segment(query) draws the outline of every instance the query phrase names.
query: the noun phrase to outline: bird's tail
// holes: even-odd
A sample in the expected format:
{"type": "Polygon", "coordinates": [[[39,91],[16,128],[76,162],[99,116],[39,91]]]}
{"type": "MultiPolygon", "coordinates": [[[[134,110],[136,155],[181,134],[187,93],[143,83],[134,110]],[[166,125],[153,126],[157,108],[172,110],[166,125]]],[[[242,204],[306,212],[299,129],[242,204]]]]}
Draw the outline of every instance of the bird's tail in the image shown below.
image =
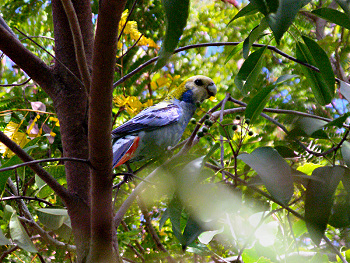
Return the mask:
{"type": "Polygon", "coordinates": [[[133,157],[136,150],[138,148],[140,137],[136,136],[127,136],[117,140],[113,145],[113,168],[114,168],[123,164],[127,161],[131,159],[133,157]]]}

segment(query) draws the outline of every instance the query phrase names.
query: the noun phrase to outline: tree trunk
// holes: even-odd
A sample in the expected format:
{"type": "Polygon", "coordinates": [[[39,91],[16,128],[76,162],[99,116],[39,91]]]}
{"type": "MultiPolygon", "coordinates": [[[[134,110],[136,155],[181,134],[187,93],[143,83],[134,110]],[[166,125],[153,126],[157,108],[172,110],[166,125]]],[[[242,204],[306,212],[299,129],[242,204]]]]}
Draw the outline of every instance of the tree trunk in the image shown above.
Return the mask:
{"type": "MultiPolygon", "coordinates": [[[[65,11],[60,0],[53,0],[52,5],[54,26],[55,44],[55,56],[59,60],[55,62],[54,72],[60,82],[57,94],[54,99],[54,104],[60,123],[60,127],[62,142],[64,156],[88,159],[89,154],[87,133],[87,115],[88,99],[86,91],[81,82],[77,80],[80,76],[76,60],[74,45],[70,28],[65,11]],[[72,73],[69,72],[64,66],[68,67],[72,73]]],[[[65,166],[68,190],[73,196],[73,200],[66,204],[70,217],[77,250],[78,262],[84,262],[89,252],[90,246],[90,173],[88,165],[83,163],[67,162],[65,166]]],[[[77,15],[83,39],[88,66],[91,68],[93,41],[93,29],[90,2],[86,0],[80,1],[72,1],[77,15]]]]}

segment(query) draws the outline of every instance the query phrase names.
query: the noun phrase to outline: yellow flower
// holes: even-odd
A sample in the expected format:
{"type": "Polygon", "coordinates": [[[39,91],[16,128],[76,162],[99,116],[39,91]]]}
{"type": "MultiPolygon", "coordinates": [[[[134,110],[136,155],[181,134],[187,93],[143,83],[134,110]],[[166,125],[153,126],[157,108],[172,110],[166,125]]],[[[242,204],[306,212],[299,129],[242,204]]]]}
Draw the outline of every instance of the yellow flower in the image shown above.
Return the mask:
{"type": "MultiPolygon", "coordinates": [[[[139,46],[146,46],[159,49],[159,46],[151,39],[147,38],[143,36],[141,37],[142,34],[138,30],[136,21],[130,21],[126,22],[127,17],[129,12],[127,8],[123,13],[121,19],[119,23],[119,31],[120,33],[123,28],[125,24],[125,27],[123,33],[123,34],[128,35],[130,35],[130,38],[135,41],[139,40],[140,41],[136,44],[139,46]]],[[[118,42],[118,49],[122,49],[123,46],[121,42],[118,42]]]]}

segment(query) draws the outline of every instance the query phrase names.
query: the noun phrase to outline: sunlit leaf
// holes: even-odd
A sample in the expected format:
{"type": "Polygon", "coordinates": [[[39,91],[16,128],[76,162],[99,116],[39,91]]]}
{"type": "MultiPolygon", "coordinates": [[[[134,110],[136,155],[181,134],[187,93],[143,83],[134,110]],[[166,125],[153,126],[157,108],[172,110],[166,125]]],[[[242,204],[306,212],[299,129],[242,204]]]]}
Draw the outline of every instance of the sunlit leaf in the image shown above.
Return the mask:
{"type": "Polygon", "coordinates": [[[244,40],[243,45],[243,56],[246,60],[247,59],[249,52],[250,49],[253,44],[261,35],[268,26],[266,19],[262,19],[260,24],[253,29],[250,33],[248,37],[244,40]]]}
{"type": "MultiPolygon", "coordinates": [[[[317,72],[308,68],[304,66],[301,66],[301,69],[311,86],[313,92],[317,101],[322,105],[330,103],[334,95],[334,88],[330,88],[320,72],[317,72]]],[[[303,43],[297,41],[296,48],[296,52],[297,58],[303,62],[313,65],[317,65],[314,59],[307,46],[303,43]]]]}
{"type": "Polygon", "coordinates": [[[295,237],[297,238],[301,236],[302,235],[307,232],[306,224],[304,220],[298,220],[297,222],[293,223],[292,229],[295,237]]]}
{"type": "Polygon", "coordinates": [[[244,7],[233,17],[228,24],[228,25],[235,20],[241,17],[248,16],[248,15],[252,15],[258,12],[258,9],[252,4],[250,3],[244,7]]]}
{"type": "Polygon", "coordinates": [[[5,237],[1,229],[0,230],[0,245],[2,246],[6,245],[10,245],[11,243],[11,241],[5,237]]]}
{"type": "Polygon", "coordinates": [[[328,86],[328,90],[332,97],[334,96],[335,88],[335,76],[329,59],[327,54],[326,53],[317,43],[317,42],[305,36],[302,36],[302,37],[316,64],[316,65],[320,71],[321,74],[328,86]]]}
{"type": "Polygon", "coordinates": [[[241,42],[232,49],[226,59],[224,64],[225,64],[238,52],[243,48],[243,42],[241,42]]]}
{"type": "Polygon", "coordinates": [[[14,212],[11,217],[9,225],[11,238],[12,238],[13,242],[21,248],[29,252],[36,253],[38,252],[36,248],[32,242],[26,231],[20,222],[16,212],[14,212]]]}
{"type": "Polygon", "coordinates": [[[275,85],[270,85],[260,90],[249,102],[246,108],[245,112],[245,116],[246,118],[251,120],[251,124],[252,122],[253,124],[260,115],[266,105],[267,101],[271,97],[269,96],[271,92],[275,87],[275,85]]]}
{"type": "MultiPolygon", "coordinates": [[[[21,124],[13,123],[15,122],[10,121],[5,128],[4,133],[16,143],[22,147],[28,143],[29,141],[26,134],[22,132],[19,131],[21,124]]],[[[0,153],[3,153],[4,156],[11,157],[15,154],[7,148],[4,144],[0,143],[0,153]]]]}
{"type": "Polygon", "coordinates": [[[305,209],[305,215],[306,225],[309,232],[312,240],[318,245],[320,242],[326,229],[330,214],[332,208],[333,202],[332,203],[334,193],[344,173],[344,168],[337,166],[332,167],[321,167],[314,170],[311,177],[321,178],[323,182],[312,180],[309,183],[306,190],[305,209]]]}
{"type": "Polygon", "coordinates": [[[161,230],[165,223],[170,217],[170,214],[168,209],[166,209],[163,214],[159,222],[159,230],[161,230]]]}
{"type": "Polygon", "coordinates": [[[279,155],[277,151],[272,148],[268,147],[261,147],[256,149],[250,154],[244,153],[239,155],[238,158],[247,164],[256,171],[264,183],[265,187],[269,192],[275,199],[283,204],[288,204],[293,194],[294,189],[293,184],[293,180],[291,174],[291,170],[289,166],[285,160],[279,155]]]}
{"type": "MultiPolygon", "coordinates": [[[[11,170],[7,170],[9,171],[4,171],[0,173],[0,190],[1,192],[4,188],[6,184],[8,177],[10,177],[13,173],[15,171],[11,170]]],[[[1,168],[4,168],[9,167],[14,165],[19,164],[23,162],[17,155],[13,155],[8,161],[3,164],[2,164],[1,168]]],[[[37,138],[33,140],[29,140],[27,144],[24,147],[24,151],[25,151],[29,154],[31,154],[32,150],[38,147],[38,145],[37,144],[40,138],[37,138]]]]}
{"type": "Polygon", "coordinates": [[[200,234],[198,238],[200,242],[204,244],[208,244],[214,237],[214,236],[223,232],[224,231],[224,227],[221,228],[221,229],[210,231],[206,231],[200,234]]]}
{"type": "Polygon", "coordinates": [[[161,49],[159,53],[159,57],[154,67],[153,72],[163,67],[167,62],[170,58],[178,43],[181,36],[186,25],[189,12],[189,8],[190,2],[189,0],[162,0],[163,7],[165,11],[166,15],[166,30],[165,37],[163,41],[161,49]]]}
{"type": "Polygon", "coordinates": [[[68,220],[68,213],[66,209],[43,208],[42,208],[37,210],[37,213],[39,221],[46,227],[52,230],[56,230],[62,226],[64,222],[68,220]]]}
{"type": "Polygon", "coordinates": [[[259,74],[261,73],[262,65],[263,60],[262,59],[264,53],[267,47],[265,46],[250,54],[249,56],[244,62],[238,73],[235,78],[234,82],[243,95],[246,96],[250,91],[255,84],[259,74]]]}

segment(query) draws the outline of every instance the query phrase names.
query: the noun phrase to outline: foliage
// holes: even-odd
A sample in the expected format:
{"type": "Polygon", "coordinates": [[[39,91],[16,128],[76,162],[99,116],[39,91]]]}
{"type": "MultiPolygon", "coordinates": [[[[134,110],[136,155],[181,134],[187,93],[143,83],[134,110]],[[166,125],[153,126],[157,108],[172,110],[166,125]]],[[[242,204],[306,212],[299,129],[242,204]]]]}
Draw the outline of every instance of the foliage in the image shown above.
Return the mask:
{"type": "MultiPolygon", "coordinates": [[[[128,2],[119,27],[120,31],[124,28],[118,47],[115,81],[128,76],[113,92],[115,107],[113,113],[115,127],[145,108],[161,100],[183,79],[195,74],[208,75],[214,80],[219,89],[216,99],[205,103],[188,126],[183,139],[193,140],[189,154],[178,156],[178,147],[139,171],[143,163],[130,165],[137,174],[134,180],[127,183],[118,176],[114,179],[114,205],[116,213],[134,191],[140,191],[136,203],[130,206],[122,220],[117,232],[119,251],[122,257],[139,262],[163,262],[170,256],[176,262],[217,262],[221,259],[249,262],[335,262],[349,260],[350,194],[350,145],[347,141],[349,132],[348,113],[350,90],[348,74],[349,66],[349,24],[350,10],[345,1],[301,1],[281,0],[244,2],[238,10],[228,3],[216,1],[190,1],[162,1],[164,12],[160,0],[143,0],[132,10],[132,1],[128,2]],[[176,46],[211,43],[209,47],[200,46],[189,48],[170,56],[176,46]],[[155,67],[147,66],[136,73],[132,72],[157,55],[161,56],[155,67]],[[171,12],[173,6],[179,7],[176,13],[171,12]],[[214,45],[214,41],[227,43],[214,45]]],[[[29,168],[23,166],[0,174],[0,186],[3,192],[0,210],[0,258],[6,262],[13,262],[19,258],[26,263],[42,257],[55,262],[67,262],[75,257],[71,223],[65,206],[55,192],[29,168]]],[[[51,100],[43,90],[32,81],[16,86],[28,79],[27,75],[3,55],[0,67],[1,82],[0,129],[36,159],[62,157],[60,126],[51,100]]],[[[6,1],[0,10],[10,27],[15,25],[27,34],[35,37],[49,52],[54,52],[52,38],[52,17],[49,3],[45,1],[28,1],[27,7],[20,1],[6,1]]],[[[61,185],[67,185],[64,166],[60,161],[47,160],[44,167],[61,185]]],[[[12,154],[6,146],[1,144],[0,148],[2,168],[20,164],[20,159],[12,154]]],[[[50,65],[52,59],[47,53],[25,38],[23,44],[50,65]]],[[[117,167],[116,174],[128,172],[127,168],[117,167]]],[[[92,4],[94,15],[99,10],[96,0],[92,4]]]]}

